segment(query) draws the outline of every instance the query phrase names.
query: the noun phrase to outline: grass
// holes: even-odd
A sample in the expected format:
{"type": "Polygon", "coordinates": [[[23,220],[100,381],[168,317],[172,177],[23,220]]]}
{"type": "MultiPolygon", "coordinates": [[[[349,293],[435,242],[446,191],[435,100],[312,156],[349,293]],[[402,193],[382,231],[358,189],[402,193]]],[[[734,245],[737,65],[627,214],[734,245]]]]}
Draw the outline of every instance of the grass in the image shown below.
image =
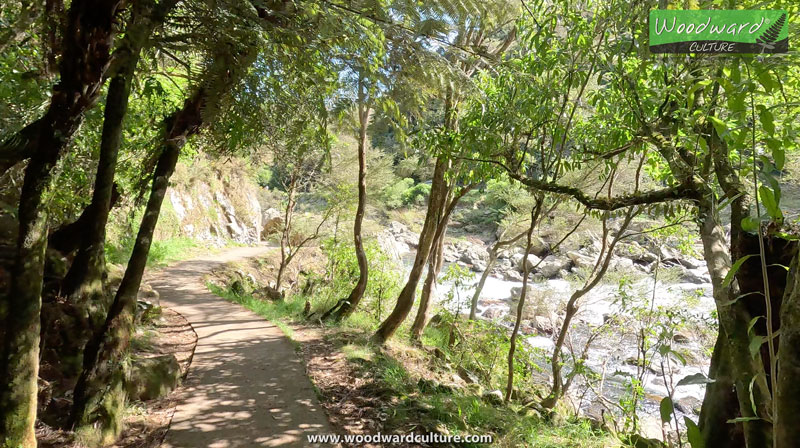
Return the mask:
{"type": "Polygon", "coordinates": [[[211,282],[206,282],[207,288],[214,294],[227,300],[241,305],[270,321],[281,329],[289,339],[293,340],[293,330],[283,319],[293,316],[298,316],[302,313],[305,302],[300,296],[291,296],[285,300],[277,301],[269,301],[256,298],[251,294],[237,294],[227,288],[223,288],[211,282]]]}
{"type": "MultiPolygon", "coordinates": [[[[207,253],[211,248],[201,245],[197,241],[184,237],[174,237],[169,239],[153,241],[148,256],[147,267],[163,267],[173,262],[191,258],[200,253],[207,253]]],[[[110,263],[121,264],[125,265],[129,260],[133,247],[134,241],[132,238],[116,243],[110,243],[106,245],[106,258],[110,263]]]]}

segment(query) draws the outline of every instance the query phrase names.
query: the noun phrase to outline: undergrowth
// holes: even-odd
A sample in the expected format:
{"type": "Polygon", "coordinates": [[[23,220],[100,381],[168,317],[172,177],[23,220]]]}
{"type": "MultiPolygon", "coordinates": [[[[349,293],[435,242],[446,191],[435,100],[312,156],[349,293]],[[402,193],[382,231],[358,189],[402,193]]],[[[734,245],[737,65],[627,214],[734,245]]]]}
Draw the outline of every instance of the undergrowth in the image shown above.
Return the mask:
{"type": "MultiPolygon", "coordinates": [[[[470,332],[471,344],[451,345],[447,319],[439,325],[427,327],[422,340],[422,348],[406,343],[409,334],[404,327],[387,348],[376,347],[368,339],[380,321],[380,313],[374,312],[374,305],[366,304],[362,310],[337,323],[325,322],[326,338],[334,343],[362,378],[371,378],[373,382],[370,393],[379,395],[385,404],[383,411],[386,417],[382,431],[389,433],[413,433],[435,432],[443,434],[490,434],[495,437],[492,446],[511,447],[526,446],[539,448],[596,447],[618,446],[619,442],[609,434],[594,427],[586,419],[543,416],[519,400],[506,404],[497,400],[496,394],[487,393],[480,384],[459,385],[443,380],[456,374],[457,366],[476,371],[481,383],[487,388],[498,387],[502,382],[504,358],[495,354],[502,352],[504,336],[498,331],[488,331],[484,322],[458,330],[470,332]],[[479,365],[492,365],[491,369],[480,369],[479,365]],[[485,336],[477,340],[472,336],[481,334],[485,336]]],[[[229,284],[221,286],[208,281],[208,289],[216,295],[245,307],[277,325],[291,339],[294,332],[288,323],[302,320],[306,302],[322,296],[330,303],[330,291],[310,297],[294,294],[281,301],[262,300],[251,292],[258,287],[253,285],[245,291],[234,292],[229,284]]],[[[524,381],[532,376],[521,371],[517,375],[524,381]]],[[[518,363],[529,369],[531,363],[518,363]]],[[[532,355],[519,350],[520,356],[532,355]]],[[[465,444],[461,446],[482,446],[477,444],[465,444]]],[[[519,387],[528,387],[522,381],[519,387]]]]}

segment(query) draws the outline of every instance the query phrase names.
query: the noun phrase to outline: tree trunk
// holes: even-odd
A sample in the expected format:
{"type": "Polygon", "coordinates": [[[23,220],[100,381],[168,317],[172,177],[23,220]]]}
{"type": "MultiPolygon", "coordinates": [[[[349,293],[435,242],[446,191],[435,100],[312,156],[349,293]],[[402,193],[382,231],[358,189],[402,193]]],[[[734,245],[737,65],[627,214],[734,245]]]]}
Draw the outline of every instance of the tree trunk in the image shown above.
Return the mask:
{"type": "Polygon", "coordinates": [[[538,216],[541,206],[541,201],[537,201],[531,212],[531,220],[530,225],[526,233],[526,249],[522,260],[523,266],[523,282],[515,320],[515,324],[511,334],[509,351],[507,360],[508,364],[508,369],[507,382],[505,394],[505,402],[509,402],[513,392],[514,370],[514,360],[517,338],[521,324],[522,316],[527,295],[527,290],[529,275],[528,257],[532,246],[532,234],[538,220],[538,216]]]}
{"type": "Polygon", "coordinates": [[[420,236],[417,252],[406,284],[401,291],[397,299],[396,305],[390,314],[382,323],[373,336],[373,340],[381,345],[393,335],[408,315],[413,306],[416,289],[429,255],[437,227],[437,220],[446,198],[447,189],[444,176],[448,164],[445,159],[439,158],[436,162],[429,201],[426,216],[420,236]]]}
{"type": "Polygon", "coordinates": [[[443,258],[442,254],[445,237],[452,213],[460,200],[470,191],[474,188],[476,184],[471,184],[461,188],[455,196],[451,197],[454,191],[455,185],[448,186],[443,205],[444,210],[442,214],[437,215],[438,222],[432,244],[432,252],[429,256],[429,268],[423,287],[421,299],[418,311],[411,329],[411,338],[413,342],[419,339],[428,321],[428,314],[431,298],[435,293],[437,278],[441,270],[443,262],[443,258]]]}
{"type": "Polygon", "coordinates": [[[291,259],[291,249],[290,245],[291,229],[293,214],[296,203],[296,188],[297,176],[293,173],[288,186],[288,194],[287,205],[284,214],[284,226],[281,237],[280,246],[281,260],[276,278],[275,286],[275,290],[279,292],[282,284],[285,271],[291,259]]]}
{"type": "MultiPolygon", "coordinates": [[[[432,253],[429,255],[428,266],[428,271],[424,282],[417,314],[411,328],[410,335],[412,341],[419,341],[423,331],[428,321],[428,312],[430,305],[431,298],[435,296],[437,278],[442,269],[443,260],[444,232],[434,241],[432,253]]],[[[447,222],[439,224],[446,227],[447,222]]]]}
{"type": "Polygon", "coordinates": [[[776,447],[787,447],[795,445],[800,441],[800,349],[800,288],[800,254],[796,254],[789,270],[785,293],[783,297],[780,316],[781,327],[780,342],[778,349],[778,371],[775,396],[777,413],[774,425],[774,434],[776,447]]]}
{"type": "Polygon", "coordinates": [[[737,397],[733,381],[730,375],[730,356],[727,352],[729,346],[723,329],[721,327],[713,352],[708,376],[716,381],[707,385],[702,405],[698,424],[707,447],[732,448],[739,448],[745,446],[743,435],[740,426],[727,423],[729,419],[735,418],[739,413],[737,397]]]}
{"type": "Polygon", "coordinates": [[[114,36],[113,22],[121,2],[117,0],[74,0],[69,11],[68,32],[60,69],[61,77],[54,89],[50,105],[44,116],[4,143],[2,149],[12,146],[24,146],[32,158],[26,170],[21,194],[18,214],[20,226],[10,291],[0,306],[0,321],[4,321],[6,332],[3,343],[0,361],[0,419],[2,423],[0,445],[18,447],[35,446],[34,425],[36,413],[41,297],[45,250],[47,238],[47,204],[50,198],[55,166],[66,151],[69,141],[83,119],[84,112],[93,105],[100,90],[114,36]]]}
{"type": "MultiPolygon", "coordinates": [[[[770,394],[763,363],[759,352],[754,357],[750,355],[748,328],[750,317],[744,305],[745,300],[732,300],[739,298],[739,289],[735,282],[723,287],[723,282],[731,267],[731,258],[724,230],[718,222],[711,206],[706,201],[702,201],[699,206],[700,234],[704,249],[704,255],[712,281],[713,292],[721,327],[727,336],[728,351],[730,367],[730,375],[738,397],[738,407],[742,417],[749,418],[767,416],[770,408],[770,394]],[[754,403],[750,399],[751,384],[754,403]],[[755,405],[758,415],[752,411],[755,405]]],[[[745,440],[748,447],[769,447],[772,443],[771,426],[766,420],[756,419],[742,422],[745,440]]],[[[705,427],[706,432],[725,431],[717,428],[705,427]]],[[[711,416],[705,415],[702,420],[712,423],[711,416]]],[[[727,372],[718,372],[719,376],[727,372]]],[[[731,235],[734,240],[736,235],[731,235]]]]}
{"type": "Polygon", "coordinates": [[[107,441],[120,432],[120,414],[125,401],[123,383],[124,376],[123,361],[128,348],[133,327],[137,295],[146,265],[150,247],[164,197],[180,151],[188,137],[198,132],[203,123],[202,111],[205,105],[207,92],[201,88],[190,98],[186,100],[182,109],[168,120],[168,129],[162,144],[162,150],[154,173],[151,192],[127,268],[103,326],[92,338],[86,346],[83,362],[83,370],[74,391],[74,400],[71,418],[75,427],[100,428],[102,438],[107,441]]]}
{"type": "Polygon", "coordinates": [[[122,140],[123,122],[127,112],[131,85],[141,51],[154,27],[161,22],[177,0],[170,0],[161,5],[156,16],[144,8],[151,2],[142,2],[134,5],[128,27],[118,49],[113,53],[117,70],[110,82],[106,99],[98,165],[92,200],[87,208],[86,221],[79,238],[80,244],[78,251],[63,282],[61,294],[70,298],[84,310],[92,328],[96,330],[102,325],[108,306],[105,296],[103,278],[105,268],[104,247],[106,234],[105,229],[114,196],[114,178],[119,150],[122,140]]]}
{"type": "Polygon", "coordinates": [[[480,296],[487,280],[492,267],[493,267],[497,260],[498,254],[502,247],[508,246],[514,243],[527,234],[525,230],[509,240],[502,240],[503,234],[495,243],[490,251],[486,268],[482,274],[478,283],[471,301],[469,320],[475,320],[476,318],[477,306],[479,302],[480,296]]]}
{"type": "Polygon", "coordinates": [[[608,269],[615,248],[636,213],[632,207],[626,214],[623,222],[611,242],[607,244],[609,233],[606,219],[603,223],[603,245],[606,252],[601,251],[592,273],[583,287],[573,292],[566,305],[565,315],[555,343],[551,360],[551,368],[553,380],[550,394],[541,403],[542,407],[548,409],[554,408],[560,398],[566,393],[569,386],[569,382],[565,385],[562,376],[562,367],[561,356],[572,321],[579,309],[578,301],[593,289],[601,281],[608,269]]]}
{"type": "Polygon", "coordinates": [[[356,308],[366,292],[368,280],[368,261],[364,250],[362,238],[362,224],[365,212],[366,199],[366,156],[367,128],[372,109],[365,102],[365,94],[361,92],[364,86],[359,86],[360,93],[359,110],[359,132],[358,155],[359,166],[358,189],[358,202],[354,224],[354,247],[359,269],[359,278],[354,288],[335,314],[335,319],[340,320],[351,314],[356,308]]]}

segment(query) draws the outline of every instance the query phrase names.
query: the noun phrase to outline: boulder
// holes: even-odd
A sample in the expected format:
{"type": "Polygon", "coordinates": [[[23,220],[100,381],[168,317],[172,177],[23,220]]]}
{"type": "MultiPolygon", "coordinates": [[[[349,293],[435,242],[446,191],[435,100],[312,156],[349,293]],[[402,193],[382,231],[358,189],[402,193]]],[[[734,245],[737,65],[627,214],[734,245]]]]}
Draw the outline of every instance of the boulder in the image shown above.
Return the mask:
{"type": "Polygon", "coordinates": [[[541,238],[537,236],[532,236],[531,243],[531,248],[530,253],[535,255],[539,257],[543,257],[549,254],[551,250],[550,244],[541,238]]]}
{"type": "MultiPolygon", "coordinates": [[[[525,258],[524,254],[516,254],[511,257],[513,265],[521,272],[523,271],[523,261],[525,258]]],[[[541,260],[539,257],[533,254],[528,254],[527,260],[527,264],[529,271],[533,269],[541,260]]]]}
{"type": "Polygon", "coordinates": [[[557,277],[562,270],[567,270],[571,267],[571,263],[570,259],[564,256],[548,255],[542,262],[537,269],[537,273],[547,278],[552,278],[557,277]]]}
{"type": "Polygon", "coordinates": [[[636,242],[634,241],[625,243],[621,243],[617,245],[616,253],[620,256],[630,259],[639,264],[649,264],[654,262],[658,259],[658,255],[654,254],[636,242]]]}
{"type": "Polygon", "coordinates": [[[263,228],[261,234],[262,239],[265,239],[270,236],[281,232],[283,228],[283,218],[281,212],[274,208],[270,208],[263,210],[262,215],[263,228]]]}
{"type": "Polygon", "coordinates": [[[696,268],[694,269],[686,269],[683,274],[682,280],[689,283],[698,284],[711,284],[711,279],[709,274],[705,268],[696,268]]]}
{"type": "Polygon", "coordinates": [[[419,234],[413,232],[408,229],[408,227],[401,223],[396,221],[391,221],[387,229],[397,241],[404,243],[408,246],[415,249],[418,245],[419,239],[419,234]]]}
{"type": "Polygon", "coordinates": [[[479,378],[473,373],[468,370],[462,366],[458,366],[457,371],[458,375],[465,383],[470,384],[476,384],[480,382],[479,378]]]}
{"type": "Polygon", "coordinates": [[[596,262],[595,258],[579,251],[570,251],[565,254],[572,262],[576,267],[586,269],[592,269],[596,262]]]}
{"type": "Polygon", "coordinates": [[[487,391],[482,394],[482,398],[486,401],[492,404],[499,405],[503,403],[504,397],[503,393],[499,390],[490,390],[492,391],[487,391]]]}
{"type": "Polygon", "coordinates": [[[507,281],[514,281],[519,282],[523,281],[523,279],[522,275],[519,271],[515,270],[508,270],[503,273],[503,279],[507,281]]]}
{"type": "Polygon", "coordinates": [[[685,414],[692,414],[699,415],[701,406],[702,406],[702,401],[696,398],[691,396],[686,397],[675,400],[675,408],[679,411],[685,414]]]}
{"type": "Polygon", "coordinates": [[[686,343],[690,342],[691,338],[691,336],[688,332],[679,331],[674,334],[672,340],[677,343],[686,343]]]}
{"type": "Polygon", "coordinates": [[[166,395],[176,388],[181,378],[181,369],[175,355],[169,354],[150,358],[141,358],[133,360],[126,383],[126,390],[130,399],[143,401],[155,399],[166,395]]]}

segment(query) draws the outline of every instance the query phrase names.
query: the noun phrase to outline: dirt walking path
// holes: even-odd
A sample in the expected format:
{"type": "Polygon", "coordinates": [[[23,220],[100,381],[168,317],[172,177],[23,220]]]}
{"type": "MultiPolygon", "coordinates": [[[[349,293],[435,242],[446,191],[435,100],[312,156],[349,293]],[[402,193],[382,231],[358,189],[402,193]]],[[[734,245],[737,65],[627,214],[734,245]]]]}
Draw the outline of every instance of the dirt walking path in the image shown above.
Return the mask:
{"type": "Polygon", "coordinates": [[[261,317],[238,305],[226,301],[210,293],[203,282],[203,276],[221,264],[255,256],[268,251],[267,247],[243,247],[176,264],[153,275],[149,282],[160,294],[161,304],[179,312],[192,324],[198,336],[198,343],[164,446],[174,448],[197,448],[276,447],[309,446],[306,434],[332,433],[325,413],[319,404],[301,358],[281,330],[261,317]]]}

